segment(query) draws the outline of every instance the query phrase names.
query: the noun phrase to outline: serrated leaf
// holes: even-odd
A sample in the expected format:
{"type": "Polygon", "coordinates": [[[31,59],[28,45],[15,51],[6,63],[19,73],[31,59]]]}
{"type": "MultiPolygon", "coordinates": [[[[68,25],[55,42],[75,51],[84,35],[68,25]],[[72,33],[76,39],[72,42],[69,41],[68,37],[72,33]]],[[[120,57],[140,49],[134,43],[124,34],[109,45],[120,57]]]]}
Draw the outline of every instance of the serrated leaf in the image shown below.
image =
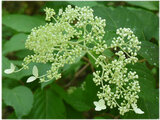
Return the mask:
{"type": "MultiPolygon", "coordinates": [[[[123,7],[119,7],[115,8],[102,6],[95,6],[97,7],[93,7],[94,11],[94,14],[97,16],[99,16],[106,20],[106,26],[105,30],[106,32],[105,36],[108,35],[107,32],[114,31],[115,33],[116,29],[117,29],[121,27],[124,28],[124,27],[128,28],[132,28],[131,29],[141,42],[142,41],[146,40],[148,41],[153,37],[155,36],[155,33],[157,33],[158,23],[158,17],[152,13],[145,10],[139,9],[129,8],[123,7]]],[[[112,41],[112,39],[109,40],[112,41]]]]}
{"type": "MultiPolygon", "coordinates": [[[[94,13],[95,15],[103,18],[104,19],[106,19],[106,25],[105,29],[106,33],[105,36],[108,35],[107,32],[114,31],[115,33],[116,29],[117,29],[121,27],[124,28],[124,27],[129,28],[131,28],[136,35],[140,40],[144,40],[144,37],[142,33],[142,25],[138,22],[137,18],[138,19],[133,12],[128,9],[124,7],[119,7],[115,8],[102,6],[98,7],[97,6],[92,9],[94,9],[94,13]]],[[[112,39],[109,40],[112,41],[112,39]]]]}
{"type": "Polygon", "coordinates": [[[32,72],[32,73],[37,79],[38,75],[38,70],[37,66],[34,65],[32,72]]]}
{"type": "Polygon", "coordinates": [[[34,95],[34,101],[33,108],[30,115],[29,116],[30,118],[35,119],[57,119],[59,118],[64,119],[66,115],[65,108],[64,104],[62,100],[59,96],[57,96],[53,90],[49,88],[49,89],[42,90],[38,89],[36,91],[34,95]]]}
{"type": "Polygon", "coordinates": [[[137,6],[148,9],[149,10],[158,10],[159,9],[158,5],[158,1],[127,1],[128,4],[132,5],[137,6]]]}
{"type": "Polygon", "coordinates": [[[84,96],[83,90],[79,88],[77,88],[74,92],[68,95],[69,96],[64,99],[64,100],[69,104],[75,109],[79,111],[87,111],[92,108],[91,107],[91,106],[87,104],[87,103],[84,96]]]}
{"type": "Polygon", "coordinates": [[[98,100],[97,97],[97,92],[99,88],[98,85],[97,87],[93,81],[93,75],[91,74],[87,74],[89,75],[85,78],[84,83],[81,84],[84,84],[85,83],[84,89],[84,93],[87,104],[91,106],[93,109],[94,107],[93,102],[97,100],[98,100]]]}
{"type": "Polygon", "coordinates": [[[25,42],[27,38],[27,34],[20,33],[15,35],[14,35],[11,39],[4,44],[3,48],[3,52],[1,53],[6,54],[12,52],[21,50],[25,49],[25,42]]]}
{"type": "Polygon", "coordinates": [[[38,27],[40,25],[44,25],[45,23],[46,22],[42,19],[36,18],[38,17],[24,15],[18,14],[11,14],[13,15],[9,15],[3,16],[2,20],[2,24],[3,24],[19,32],[31,32],[31,29],[35,27],[38,27]]]}
{"type": "Polygon", "coordinates": [[[139,52],[137,53],[144,58],[152,65],[154,65],[158,67],[159,65],[159,49],[157,45],[147,41],[142,41],[141,48],[139,52]]]}
{"type": "Polygon", "coordinates": [[[91,108],[86,102],[84,97],[83,96],[82,90],[78,89],[71,94],[67,94],[66,90],[65,92],[64,89],[59,86],[55,84],[53,86],[52,84],[52,89],[57,93],[70,105],[75,109],[78,111],[87,111],[91,108]]]}
{"type": "Polygon", "coordinates": [[[155,89],[155,80],[151,72],[145,65],[146,64],[139,63],[134,64],[136,65],[128,65],[128,69],[132,71],[136,71],[139,77],[138,80],[141,88],[141,92],[139,93],[139,97],[137,105],[139,106],[137,107],[144,111],[144,114],[140,114],[140,115],[130,111],[131,112],[127,113],[123,116],[122,115],[123,120],[124,118],[127,119],[157,119],[159,115],[159,108],[158,106],[159,104],[158,89],[155,89]]]}
{"type": "MultiPolygon", "coordinates": [[[[157,41],[158,43],[159,39],[159,35],[158,30],[159,32],[159,28],[158,25],[159,27],[159,22],[158,22],[159,20],[157,15],[149,11],[148,11],[141,9],[132,8],[128,8],[132,13],[133,14],[135,15],[138,20],[138,21],[141,25],[143,32],[142,30],[142,35],[143,35],[146,41],[148,41],[152,39],[150,38],[155,38],[157,41]]],[[[138,39],[142,41],[142,39],[140,38],[138,39]]]]}
{"type": "Polygon", "coordinates": [[[30,89],[24,86],[20,86],[16,87],[12,89],[8,89],[6,88],[2,90],[2,97],[6,105],[12,106],[14,109],[17,117],[20,118],[25,115],[27,115],[30,111],[32,107],[33,101],[33,95],[30,89]]]}

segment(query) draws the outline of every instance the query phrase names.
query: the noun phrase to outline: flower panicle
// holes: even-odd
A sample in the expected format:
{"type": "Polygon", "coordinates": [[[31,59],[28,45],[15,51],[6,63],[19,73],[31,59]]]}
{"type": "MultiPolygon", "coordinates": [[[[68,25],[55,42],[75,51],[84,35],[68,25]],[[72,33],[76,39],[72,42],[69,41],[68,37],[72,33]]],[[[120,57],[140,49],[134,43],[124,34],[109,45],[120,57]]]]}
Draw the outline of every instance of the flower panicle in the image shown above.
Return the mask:
{"type": "MultiPolygon", "coordinates": [[[[29,55],[24,58],[22,65],[23,66],[19,71],[23,69],[28,69],[31,62],[38,63],[51,63],[50,69],[46,71],[46,74],[39,76],[38,72],[38,68],[35,66],[33,67],[32,72],[33,76],[31,76],[27,79],[27,83],[33,82],[38,79],[42,82],[47,82],[53,79],[60,79],[61,77],[60,68],[64,67],[65,64],[71,64],[76,62],[77,58],[82,57],[84,53],[88,53],[95,61],[96,66],[101,68],[101,70],[93,72],[93,80],[97,86],[100,86],[100,90],[97,94],[99,101],[94,103],[96,107],[95,110],[99,111],[106,109],[107,106],[111,108],[117,107],[121,115],[131,110],[135,111],[135,113],[140,114],[144,113],[141,109],[137,107],[138,94],[140,91],[140,86],[138,80],[138,76],[135,71],[129,71],[125,65],[132,63],[133,64],[138,62],[137,53],[141,47],[140,46],[141,43],[130,28],[120,28],[116,30],[117,37],[114,37],[110,46],[107,45],[104,39],[105,32],[106,20],[99,17],[93,15],[93,9],[85,6],[81,8],[76,6],[73,9],[71,5],[68,5],[65,10],[60,9],[58,13],[55,12],[54,9],[48,8],[44,9],[46,16],[45,20],[49,22],[45,24],[46,25],[33,28],[25,43],[26,48],[33,51],[34,53],[33,55],[29,55]],[[110,49],[110,48],[115,50],[115,54],[117,58],[111,61],[105,60],[109,58],[107,58],[103,53],[106,49],[110,49]],[[95,53],[97,57],[96,57],[91,53],[95,53]],[[122,102],[117,101],[122,98],[122,102]]],[[[11,64],[10,68],[4,71],[6,74],[10,74],[14,72],[16,67],[12,64],[11,64]]]]}

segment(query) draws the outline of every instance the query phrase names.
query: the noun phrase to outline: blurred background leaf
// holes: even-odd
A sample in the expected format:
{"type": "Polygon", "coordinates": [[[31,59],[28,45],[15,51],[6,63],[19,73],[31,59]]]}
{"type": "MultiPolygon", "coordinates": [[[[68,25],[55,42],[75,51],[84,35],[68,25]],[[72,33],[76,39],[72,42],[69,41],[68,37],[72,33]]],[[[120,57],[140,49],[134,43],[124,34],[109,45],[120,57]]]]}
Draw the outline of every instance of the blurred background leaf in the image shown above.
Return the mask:
{"type": "Polygon", "coordinates": [[[66,118],[66,113],[64,104],[62,100],[51,88],[48,88],[44,90],[39,89],[38,88],[34,94],[34,102],[32,110],[30,115],[29,116],[30,119],[53,119],[57,118],[56,119],[60,118],[62,119],[66,118]]]}
{"type": "Polygon", "coordinates": [[[8,41],[7,41],[3,47],[2,54],[7,54],[7,53],[21,50],[25,49],[25,41],[27,38],[27,34],[21,33],[15,35],[8,41]]]}
{"type": "Polygon", "coordinates": [[[127,1],[127,3],[131,5],[140,7],[150,10],[158,10],[159,9],[159,5],[158,1],[137,1],[139,2],[133,1],[127,1]]]}
{"type": "Polygon", "coordinates": [[[156,83],[152,74],[151,75],[151,71],[144,65],[146,64],[137,63],[134,65],[128,65],[129,70],[134,71],[138,74],[139,78],[139,80],[138,78],[141,88],[141,92],[139,93],[140,99],[139,97],[138,103],[139,107],[146,113],[142,114],[139,115],[132,112],[126,113],[126,115],[121,118],[130,119],[154,119],[159,117],[159,106],[158,108],[159,98],[158,91],[155,86],[156,83]]]}
{"type": "Polygon", "coordinates": [[[30,111],[32,107],[33,101],[33,95],[31,91],[31,90],[24,86],[20,86],[16,87],[12,89],[10,89],[4,88],[2,92],[2,97],[6,105],[12,106],[15,110],[16,115],[19,119],[20,118],[25,115],[27,115],[30,111]]]}
{"type": "Polygon", "coordinates": [[[2,20],[2,24],[3,24],[17,31],[18,32],[31,32],[31,29],[35,27],[37,27],[41,25],[44,25],[45,24],[44,20],[33,16],[30,16],[18,14],[11,14],[13,15],[9,15],[3,16],[2,20]]]}
{"type": "Polygon", "coordinates": [[[139,52],[138,53],[138,54],[147,60],[151,65],[155,65],[157,68],[159,65],[159,49],[157,45],[152,43],[153,42],[143,41],[142,40],[141,48],[139,52]]]}

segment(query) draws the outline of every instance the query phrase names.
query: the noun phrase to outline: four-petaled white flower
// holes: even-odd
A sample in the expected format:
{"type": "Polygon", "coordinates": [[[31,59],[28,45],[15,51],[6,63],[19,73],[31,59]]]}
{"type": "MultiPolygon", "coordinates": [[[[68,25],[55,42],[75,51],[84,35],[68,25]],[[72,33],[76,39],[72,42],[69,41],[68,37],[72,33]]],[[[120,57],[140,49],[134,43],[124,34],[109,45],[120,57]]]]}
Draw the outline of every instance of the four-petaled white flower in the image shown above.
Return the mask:
{"type": "Polygon", "coordinates": [[[9,69],[5,69],[4,71],[6,74],[10,74],[14,72],[15,71],[15,67],[13,63],[12,64],[11,62],[10,67],[9,69]]]}
{"type": "Polygon", "coordinates": [[[38,69],[35,65],[32,70],[32,72],[33,76],[32,76],[27,79],[27,83],[32,82],[38,78],[38,69]]]}
{"type": "Polygon", "coordinates": [[[96,106],[95,110],[98,111],[100,111],[106,109],[105,101],[102,99],[100,99],[97,103],[95,100],[94,105],[96,106]]]}
{"type": "Polygon", "coordinates": [[[132,107],[135,113],[140,114],[144,114],[144,110],[143,112],[140,108],[137,108],[137,106],[133,104],[132,103],[132,107]]]}

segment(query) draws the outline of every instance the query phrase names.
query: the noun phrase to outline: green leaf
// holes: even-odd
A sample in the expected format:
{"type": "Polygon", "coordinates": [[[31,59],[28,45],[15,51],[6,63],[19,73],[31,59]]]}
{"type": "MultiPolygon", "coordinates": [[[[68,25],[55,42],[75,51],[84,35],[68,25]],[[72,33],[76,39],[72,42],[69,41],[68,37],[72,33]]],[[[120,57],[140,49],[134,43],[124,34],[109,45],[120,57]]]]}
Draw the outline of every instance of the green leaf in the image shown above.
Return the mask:
{"type": "Polygon", "coordinates": [[[2,81],[2,87],[5,88],[13,88],[19,85],[20,83],[19,82],[14,80],[14,79],[7,78],[3,78],[2,81]]]}
{"type": "Polygon", "coordinates": [[[93,75],[92,74],[88,74],[88,76],[87,76],[82,84],[85,86],[83,87],[82,88],[84,95],[86,103],[93,108],[95,107],[93,103],[95,101],[97,101],[98,97],[97,98],[97,93],[99,89],[99,87],[95,85],[95,83],[93,81],[93,75]]]}
{"type": "Polygon", "coordinates": [[[20,59],[22,59],[26,57],[28,55],[33,55],[35,53],[33,51],[26,49],[25,50],[21,50],[16,52],[15,55],[16,56],[20,59]]]}
{"type": "Polygon", "coordinates": [[[112,43],[113,38],[117,36],[116,33],[116,31],[106,31],[104,38],[106,42],[106,43],[109,47],[112,43]]]}
{"type": "Polygon", "coordinates": [[[8,88],[3,89],[2,93],[2,97],[6,105],[12,106],[13,107],[18,118],[20,118],[25,115],[27,115],[30,111],[32,107],[33,101],[33,95],[30,89],[24,86],[17,86],[19,87],[15,87],[14,89],[6,89],[8,88]]]}
{"type": "Polygon", "coordinates": [[[37,90],[34,95],[34,101],[33,108],[31,112],[31,115],[29,115],[30,118],[35,119],[57,119],[59,118],[64,119],[66,117],[66,113],[64,104],[61,98],[58,96],[57,95],[53,90],[49,88],[49,89],[42,90],[38,89],[37,90]]]}
{"type": "Polygon", "coordinates": [[[147,41],[142,41],[141,48],[139,52],[138,53],[139,55],[146,59],[147,59],[148,62],[152,65],[154,65],[158,67],[159,65],[159,49],[157,45],[147,41]]]}
{"type": "Polygon", "coordinates": [[[126,113],[124,117],[123,115],[122,118],[129,119],[157,119],[159,115],[159,108],[158,106],[159,104],[158,89],[155,89],[156,83],[155,85],[155,80],[149,69],[143,64],[142,63],[138,63],[134,65],[128,65],[129,70],[134,71],[136,71],[139,77],[140,78],[138,78],[141,89],[141,91],[139,95],[140,98],[138,100],[138,107],[145,112],[143,113],[145,114],[138,115],[140,114],[136,114],[133,112],[126,113]]]}
{"type": "Polygon", "coordinates": [[[65,64],[63,68],[63,72],[62,73],[64,77],[68,77],[70,75],[74,76],[75,72],[77,72],[79,69],[84,63],[83,62],[79,60],[78,62],[71,64],[65,64]]]}
{"type": "Polygon", "coordinates": [[[158,1],[127,1],[128,4],[140,7],[145,8],[149,10],[156,10],[156,12],[159,8],[158,3],[158,1]]]}
{"type": "Polygon", "coordinates": [[[94,83],[93,80],[93,76],[89,74],[85,79],[83,83],[82,82],[82,86],[77,88],[71,93],[67,94],[62,88],[55,84],[52,87],[66,102],[76,110],[81,112],[83,111],[87,111],[94,107],[93,101],[96,101],[97,99],[97,94],[96,96],[98,89],[94,83]]]}
{"type": "Polygon", "coordinates": [[[36,17],[32,16],[23,15],[19,14],[14,14],[10,15],[7,15],[2,18],[2,24],[3,24],[19,32],[31,32],[31,29],[35,27],[38,27],[40,25],[44,25],[45,23],[45,21],[36,17]]]}
{"type": "Polygon", "coordinates": [[[4,73],[4,70],[10,68],[11,61],[6,58],[7,57],[2,56],[2,76],[5,77],[18,80],[22,80],[20,79],[23,78],[23,77],[31,75],[31,74],[30,70],[23,70],[17,73],[7,74],[4,73]]]}
{"type": "MultiPolygon", "coordinates": [[[[9,39],[7,38],[9,38],[15,34],[17,32],[15,31],[9,27],[8,27],[4,25],[2,25],[2,41],[5,42],[9,39]]],[[[3,45],[3,44],[2,43],[2,45],[3,45]]]]}
{"type": "Polygon", "coordinates": [[[78,111],[81,111],[79,112],[83,111],[87,111],[91,108],[86,102],[84,97],[83,92],[80,88],[75,90],[73,93],[69,94],[68,94],[63,90],[65,89],[63,89],[57,85],[55,83],[52,87],[52,90],[53,88],[55,92],[56,91],[66,102],[67,103],[72,106],[72,107],[78,111]]]}
{"type": "Polygon", "coordinates": [[[87,111],[91,109],[91,107],[87,102],[85,97],[84,94],[83,90],[80,88],[76,88],[78,89],[74,90],[74,92],[68,95],[67,99],[65,99],[68,104],[72,105],[73,108],[79,111],[87,111]]]}
{"type": "Polygon", "coordinates": [[[20,33],[15,35],[11,38],[11,39],[4,44],[3,49],[3,54],[7,54],[7,53],[21,50],[25,49],[25,42],[27,38],[27,34],[20,33]]]}
{"type": "Polygon", "coordinates": [[[62,2],[56,1],[49,1],[45,2],[45,4],[41,10],[41,11],[45,11],[43,9],[47,8],[45,7],[52,8],[54,9],[56,13],[58,13],[60,8],[62,9],[63,7],[63,11],[67,6],[68,5],[67,1],[62,1],[64,2],[60,1],[62,2]]]}
{"type": "Polygon", "coordinates": [[[15,112],[14,112],[10,114],[7,118],[8,119],[17,119],[15,112]]]}
{"type": "Polygon", "coordinates": [[[47,82],[42,82],[41,85],[41,89],[45,88],[46,86],[52,83],[54,83],[52,82],[56,79],[53,79],[47,82]]]}
{"type": "Polygon", "coordinates": [[[11,64],[12,63],[16,66],[22,66],[22,62],[24,61],[20,60],[10,60],[11,64]]]}
{"type": "Polygon", "coordinates": [[[103,53],[106,57],[107,55],[107,58],[111,58],[114,54],[110,49],[105,49],[103,53]]]}
{"type": "MultiPolygon", "coordinates": [[[[142,36],[142,31],[141,27],[142,27],[140,23],[137,19],[136,17],[131,11],[124,7],[119,7],[115,8],[100,6],[102,7],[96,7],[92,8],[94,9],[94,14],[97,16],[99,16],[105,19],[106,19],[106,26],[105,30],[106,32],[111,31],[117,31],[115,30],[121,27],[124,28],[124,27],[128,28],[128,27],[132,29],[134,33],[138,36],[138,38],[143,40],[144,38],[144,36],[142,36]]],[[[107,36],[107,33],[106,34],[107,36]]]]}
{"type": "Polygon", "coordinates": [[[90,7],[97,6],[99,4],[95,1],[68,1],[68,3],[73,5],[76,6],[80,7],[89,6],[90,7]]]}
{"type": "Polygon", "coordinates": [[[67,119],[84,119],[84,117],[83,112],[82,112],[77,111],[69,105],[67,104],[65,104],[66,108],[67,115],[67,119]],[[74,114],[73,115],[73,113],[74,113],[74,114]]]}
{"type": "MultiPolygon", "coordinates": [[[[124,28],[124,27],[128,28],[132,28],[131,29],[141,42],[142,41],[146,40],[148,41],[153,37],[155,36],[155,31],[157,34],[158,22],[158,17],[152,13],[145,10],[139,9],[134,9],[123,7],[119,7],[115,8],[102,6],[101,7],[97,6],[99,7],[93,7],[94,11],[94,14],[97,16],[99,16],[106,20],[106,25],[105,32],[106,30],[105,38],[107,35],[110,36],[109,34],[113,34],[107,32],[116,32],[116,28],[117,29],[121,27],[124,28]]],[[[109,40],[112,41],[112,39],[109,40]]]]}
{"type": "MultiPolygon", "coordinates": [[[[131,8],[127,8],[133,13],[131,14],[135,14],[135,15],[138,20],[137,22],[141,22],[140,23],[142,26],[143,32],[142,30],[143,35],[147,41],[151,40],[151,38],[155,38],[158,42],[159,40],[159,35],[158,30],[159,32],[158,28],[159,29],[158,25],[159,27],[159,23],[158,20],[159,22],[158,16],[149,11],[148,11],[141,9],[131,8]]],[[[140,37],[139,40],[141,40],[140,37]]]]}

